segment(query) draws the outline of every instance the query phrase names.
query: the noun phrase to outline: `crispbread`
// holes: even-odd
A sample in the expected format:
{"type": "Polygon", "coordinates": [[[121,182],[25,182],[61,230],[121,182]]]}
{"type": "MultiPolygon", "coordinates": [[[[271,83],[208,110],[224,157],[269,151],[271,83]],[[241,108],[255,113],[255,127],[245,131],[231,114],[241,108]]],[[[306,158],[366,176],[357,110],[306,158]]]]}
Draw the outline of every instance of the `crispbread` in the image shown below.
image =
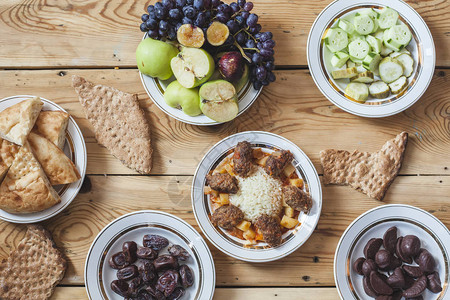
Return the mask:
{"type": "Polygon", "coordinates": [[[349,185],[375,199],[381,201],[384,197],[387,190],[395,178],[398,174],[401,167],[408,139],[408,133],[402,132],[393,139],[386,142],[379,151],[371,153],[356,150],[352,153],[342,150],[329,149],[320,152],[320,159],[324,171],[323,180],[324,184],[330,184],[349,185]]]}
{"type": "Polygon", "coordinates": [[[37,299],[42,300],[50,298],[56,286],[63,278],[67,267],[67,263],[62,253],[57,249],[50,233],[41,226],[37,225],[29,225],[24,238],[19,244],[15,250],[10,253],[9,257],[0,264],[0,299],[9,300],[14,300],[37,299]]]}
{"type": "Polygon", "coordinates": [[[74,182],[80,179],[81,177],[73,162],[53,143],[44,137],[36,133],[31,132],[28,137],[28,141],[35,156],[41,165],[51,184],[53,185],[66,184],[74,182]]]}
{"type": "Polygon", "coordinates": [[[13,162],[0,186],[0,208],[8,212],[21,214],[41,211],[55,205],[60,202],[60,198],[56,191],[51,186],[49,181],[41,167],[31,151],[30,145],[26,141],[16,155],[13,162]]]}
{"type": "Polygon", "coordinates": [[[72,78],[72,84],[78,94],[86,116],[93,125],[98,142],[102,144],[111,151],[111,153],[127,166],[143,174],[149,174],[151,170],[152,158],[152,152],[150,136],[150,128],[143,112],[139,105],[136,95],[129,94],[108,86],[100,85],[95,85],[81,77],[73,75],[72,78]]]}
{"type": "Polygon", "coordinates": [[[0,137],[16,144],[21,145],[26,141],[26,138],[33,127],[36,120],[43,105],[43,103],[38,96],[31,99],[26,100],[7,108],[0,113],[0,137]]]}
{"type": "Polygon", "coordinates": [[[41,111],[37,119],[33,128],[33,131],[48,139],[58,147],[62,150],[64,146],[66,130],[68,125],[69,115],[68,113],[61,111],[41,111]]]}
{"type": "Polygon", "coordinates": [[[6,140],[0,138],[0,183],[2,182],[5,175],[11,165],[13,161],[15,156],[21,147],[17,145],[6,140]]]}

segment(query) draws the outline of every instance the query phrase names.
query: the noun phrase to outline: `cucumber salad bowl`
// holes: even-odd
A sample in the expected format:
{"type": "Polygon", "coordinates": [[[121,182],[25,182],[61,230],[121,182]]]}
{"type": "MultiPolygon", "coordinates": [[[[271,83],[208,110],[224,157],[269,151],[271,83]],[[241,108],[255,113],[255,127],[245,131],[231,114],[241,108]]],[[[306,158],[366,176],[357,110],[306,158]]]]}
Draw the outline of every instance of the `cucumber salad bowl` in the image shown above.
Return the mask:
{"type": "Polygon", "coordinates": [[[418,101],[428,87],[433,75],[435,66],[435,48],[432,36],[426,24],[417,12],[402,0],[390,0],[388,8],[382,0],[366,1],[336,0],[323,10],[314,23],[309,34],[307,50],[308,62],[311,74],[316,84],[323,94],[334,104],[347,112],[364,117],[384,117],[396,114],[406,109],[418,101]]]}

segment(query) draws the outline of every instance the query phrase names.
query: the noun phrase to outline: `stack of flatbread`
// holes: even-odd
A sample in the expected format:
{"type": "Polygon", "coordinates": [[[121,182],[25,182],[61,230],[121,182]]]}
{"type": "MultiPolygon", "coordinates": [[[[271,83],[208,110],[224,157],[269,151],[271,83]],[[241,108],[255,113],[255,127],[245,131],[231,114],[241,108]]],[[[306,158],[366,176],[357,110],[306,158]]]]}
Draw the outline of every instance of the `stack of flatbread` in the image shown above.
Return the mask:
{"type": "Polygon", "coordinates": [[[29,213],[41,211],[61,202],[59,195],[52,186],[71,183],[81,179],[80,175],[74,164],[62,151],[65,139],[65,132],[68,124],[69,114],[59,111],[41,111],[43,102],[38,97],[25,100],[0,112],[0,209],[13,213],[29,213]]]}

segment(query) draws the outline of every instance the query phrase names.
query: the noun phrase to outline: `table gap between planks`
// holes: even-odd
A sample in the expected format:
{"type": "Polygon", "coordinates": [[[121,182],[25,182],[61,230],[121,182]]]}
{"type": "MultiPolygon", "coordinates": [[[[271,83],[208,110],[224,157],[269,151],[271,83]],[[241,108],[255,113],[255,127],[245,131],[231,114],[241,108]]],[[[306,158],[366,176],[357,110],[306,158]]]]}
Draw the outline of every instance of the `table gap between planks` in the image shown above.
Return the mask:
{"type": "MultiPolygon", "coordinates": [[[[281,0],[276,2],[267,0],[255,0],[255,9],[265,30],[273,31],[276,42],[277,81],[266,88],[253,106],[239,118],[230,123],[211,127],[196,127],[179,122],[165,115],[151,101],[141,85],[135,65],[134,51],[142,36],[138,28],[140,16],[153,1],[93,0],[5,0],[0,2],[0,98],[21,94],[38,95],[51,100],[65,108],[76,120],[83,132],[88,150],[88,170],[82,192],[63,213],[43,223],[53,234],[55,240],[68,257],[69,266],[65,277],[51,299],[86,299],[83,274],[85,257],[92,240],[105,225],[122,214],[141,209],[155,209],[172,213],[186,220],[200,231],[193,214],[190,202],[190,184],[197,164],[210,147],[229,134],[249,130],[263,130],[282,135],[299,145],[311,159],[321,175],[318,151],[329,148],[369,151],[377,151],[385,141],[404,130],[411,135],[401,173],[388,191],[384,203],[406,203],[425,209],[440,219],[446,226],[450,226],[450,154],[450,77],[449,73],[450,63],[450,3],[445,0],[407,1],[426,21],[433,35],[437,53],[437,66],[432,83],[422,99],[405,112],[383,119],[365,119],[345,113],[325,99],[316,87],[308,71],[305,52],[308,33],[313,21],[330,0],[306,1],[281,0]],[[126,168],[103,147],[97,144],[92,128],[82,112],[69,78],[76,73],[90,80],[137,94],[151,124],[154,153],[154,168],[151,176],[141,176],[126,168]]],[[[323,209],[319,223],[312,237],[296,252],[280,261],[262,264],[247,263],[230,258],[208,243],[215,259],[217,278],[216,299],[332,299],[338,299],[333,276],[334,250],[341,235],[352,220],[367,210],[383,204],[347,187],[329,186],[323,188],[323,209]]],[[[26,226],[0,222],[0,258],[5,258],[24,236],[26,226]]]]}

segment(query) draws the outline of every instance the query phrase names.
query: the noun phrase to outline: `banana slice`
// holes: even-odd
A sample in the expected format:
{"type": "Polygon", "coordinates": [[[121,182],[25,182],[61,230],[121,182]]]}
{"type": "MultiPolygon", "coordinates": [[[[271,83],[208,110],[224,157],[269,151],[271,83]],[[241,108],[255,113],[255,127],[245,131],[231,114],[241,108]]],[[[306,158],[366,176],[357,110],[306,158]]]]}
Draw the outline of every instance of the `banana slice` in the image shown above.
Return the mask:
{"type": "Polygon", "coordinates": [[[203,31],[201,28],[194,26],[190,24],[184,24],[178,29],[177,34],[177,38],[178,42],[184,46],[189,47],[198,48],[202,47],[205,41],[205,39],[203,31]]]}
{"type": "Polygon", "coordinates": [[[216,21],[211,24],[207,30],[206,34],[208,42],[213,46],[219,46],[223,45],[228,38],[230,33],[228,28],[225,24],[216,21]]]}

